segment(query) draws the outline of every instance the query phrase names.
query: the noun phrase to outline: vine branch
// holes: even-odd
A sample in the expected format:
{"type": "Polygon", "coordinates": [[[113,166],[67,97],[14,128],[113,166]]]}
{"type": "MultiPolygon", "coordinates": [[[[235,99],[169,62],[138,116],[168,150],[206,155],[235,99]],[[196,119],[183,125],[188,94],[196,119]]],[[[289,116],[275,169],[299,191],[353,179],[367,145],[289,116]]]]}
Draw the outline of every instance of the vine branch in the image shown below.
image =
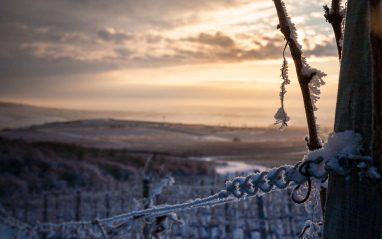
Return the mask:
{"type": "Polygon", "coordinates": [[[303,71],[307,64],[305,59],[302,55],[301,46],[297,42],[295,34],[296,34],[295,29],[290,29],[292,24],[288,18],[289,18],[284,10],[284,3],[280,0],[273,0],[278,14],[280,30],[289,43],[289,46],[293,60],[294,61],[298,79],[300,87],[302,92],[304,103],[307,121],[309,132],[309,139],[310,143],[309,150],[315,150],[321,148],[321,143],[318,136],[314,113],[314,108],[312,100],[310,96],[309,82],[311,81],[315,74],[315,72],[311,72],[310,74],[304,74],[303,71]]]}
{"type": "Polygon", "coordinates": [[[324,16],[327,22],[331,24],[335,35],[337,48],[338,52],[338,56],[341,61],[342,58],[342,44],[340,43],[342,36],[342,30],[341,26],[343,19],[343,15],[341,14],[340,3],[341,5],[341,0],[332,0],[332,4],[330,9],[327,5],[323,6],[325,12],[324,16]]]}
{"type": "MultiPolygon", "coordinates": [[[[274,0],[274,2],[279,20],[279,27],[286,40],[289,42],[289,46],[291,53],[295,66],[297,75],[303,98],[307,122],[309,133],[309,141],[308,146],[311,151],[319,149],[322,147],[321,142],[318,135],[318,129],[316,123],[316,119],[314,113],[315,108],[313,98],[312,100],[309,84],[314,76],[319,73],[323,76],[325,75],[317,70],[310,69],[310,70],[307,75],[306,68],[309,68],[305,58],[303,57],[301,47],[297,41],[297,35],[296,30],[294,25],[291,21],[286,11],[284,2],[281,0],[274,0]]],[[[326,190],[324,189],[320,193],[321,203],[323,214],[325,210],[326,190]]]]}

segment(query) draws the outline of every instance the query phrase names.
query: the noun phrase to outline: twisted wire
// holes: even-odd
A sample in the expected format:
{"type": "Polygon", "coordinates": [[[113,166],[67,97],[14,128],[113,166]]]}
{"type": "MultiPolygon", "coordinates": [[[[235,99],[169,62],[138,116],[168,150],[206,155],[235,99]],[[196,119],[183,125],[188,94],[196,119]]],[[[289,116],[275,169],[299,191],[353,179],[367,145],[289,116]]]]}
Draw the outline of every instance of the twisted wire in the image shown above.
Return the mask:
{"type": "MultiPolygon", "coordinates": [[[[18,226],[16,222],[9,224],[22,230],[31,232],[36,235],[40,233],[47,233],[53,230],[60,230],[68,228],[79,227],[77,228],[93,225],[97,226],[103,237],[107,234],[104,230],[101,224],[107,224],[122,220],[124,222],[109,229],[116,232],[126,227],[130,224],[130,220],[137,218],[142,219],[155,217],[168,214],[173,212],[186,210],[194,208],[218,205],[236,201],[245,197],[251,197],[279,189],[284,189],[293,183],[298,184],[293,192],[299,188],[303,184],[307,182],[311,188],[311,177],[318,179],[326,179],[328,174],[326,171],[322,174],[317,174],[313,168],[316,165],[320,164],[324,158],[319,158],[315,160],[302,163],[298,162],[295,166],[287,165],[264,172],[251,174],[246,177],[238,177],[233,180],[226,183],[226,189],[214,195],[205,198],[193,200],[183,204],[169,205],[131,212],[113,217],[91,221],[70,222],[58,224],[50,223],[38,223],[33,226],[26,224],[22,227],[18,226]]],[[[310,190],[304,199],[305,202],[309,197],[310,190]]],[[[302,203],[302,201],[294,200],[297,203],[302,203]]],[[[294,199],[294,193],[292,193],[292,199],[294,199]]],[[[7,215],[7,218],[14,218],[7,215]]]]}
{"type": "Polygon", "coordinates": [[[311,165],[318,165],[322,163],[324,159],[322,156],[316,159],[311,161],[297,163],[294,167],[288,165],[275,168],[268,172],[269,171],[251,174],[246,177],[240,177],[236,178],[232,181],[228,181],[226,184],[226,189],[221,191],[219,194],[219,198],[226,198],[231,195],[238,199],[240,199],[246,196],[252,196],[260,192],[267,193],[273,190],[284,189],[290,185],[293,182],[297,184],[292,193],[292,200],[296,203],[304,203],[309,197],[311,190],[311,176],[324,182],[328,176],[328,171],[320,174],[313,170],[311,165]],[[308,183],[308,192],[304,199],[300,201],[294,198],[294,193],[306,182],[308,183]]]}

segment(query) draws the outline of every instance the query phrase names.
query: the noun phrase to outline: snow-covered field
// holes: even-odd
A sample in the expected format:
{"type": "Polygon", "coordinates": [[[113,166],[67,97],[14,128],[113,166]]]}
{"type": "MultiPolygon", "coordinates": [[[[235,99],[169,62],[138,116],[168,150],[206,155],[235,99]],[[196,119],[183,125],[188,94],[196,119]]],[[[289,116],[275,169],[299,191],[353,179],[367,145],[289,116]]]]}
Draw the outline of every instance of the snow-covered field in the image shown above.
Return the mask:
{"type": "Polygon", "coordinates": [[[237,128],[217,127],[198,125],[167,124],[163,123],[134,121],[125,121],[109,119],[98,119],[46,124],[44,125],[1,131],[0,136],[13,139],[19,138],[29,141],[61,142],[80,145],[86,147],[122,149],[137,151],[168,153],[172,154],[198,157],[225,156],[220,159],[232,161],[240,161],[258,165],[273,166],[288,163],[293,163],[301,159],[303,155],[307,152],[304,139],[306,133],[306,129],[294,128],[281,132],[274,128],[237,128]]]}
{"type": "MultiPolygon", "coordinates": [[[[290,128],[281,133],[275,128],[256,128],[238,127],[234,128],[213,126],[176,124],[152,122],[103,119],[80,120],[67,122],[65,117],[48,119],[43,117],[34,123],[60,121],[41,125],[27,126],[27,121],[19,123],[26,127],[0,131],[0,137],[11,139],[23,139],[29,142],[56,142],[74,144],[91,148],[114,149],[143,152],[154,152],[185,156],[190,160],[213,161],[216,165],[216,175],[212,177],[191,179],[178,177],[174,186],[164,189],[155,201],[155,205],[183,203],[199,197],[206,197],[224,189],[224,181],[238,175],[245,175],[254,171],[261,171],[284,164],[296,164],[307,152],[304,139],[307,130],[300,128],[290,128]]],[[[294,238],[309,216],[302,207],[294,207],[286,191],[264,195],[261,206],[259,199],[253,198],[211,208],[199,208],[177,213],[185,223],[182,227],[175,225],[167,236],[161,238],[261,238],[261,233],[280,238],[294,238]],[[260,207],[264,212],[261,217],[260,207]]],[[[48,194],[45,208],[43,195],[36,195],[27,199],[10,201],[6,206],[9,213],[21,221],[35,222],[44,220],[44,210],[47,214],[45,220],[59,222],[75,220],[77,192],[56,192],[48,194]]],[[[103,218],[131,211],[142,201],[141,181],[136,182],[137,190],[131,185],[100,191],[83,191],[81,201],[81,220],[91,220],[96,217],[103,218]]],[[[131,226],[127,239],[140,234],[142,222],[138,220],[131,226]]],[[[13,230],[3,223],[0,230],[0,238],[10,238],[13,230]]]]}
{"type": "Polygon", "coordinates": [[[242,160],[240,156],[225,156],[227,157],[221,156],[207,156],[205,157],[189,157],[190,159],[195,160],[202,160],[204,161],[217,163],[215,170],[216,170],[216,173],[223,175],[230,175],[234,176],[236,173],[247,174],[257,171],[264,171],[269,169],[268,167],[260,165],[255,164],[251,164],[246,162],[244,157],[242,160]],[[235,160],[230,160],[230,159],[234,159],[235,160]]]}
{"type": "MultiPolygon", "coordinates": [[[[306,220],[310,218],[303,205],[297,206],[292,202],[289,196],[290,190],[285,190],[267,194],[262,197],[252,198],[213,207],[191,208],[189,210],[177,212],[177,219],[182,220],[183,225],[172,224],[174,226],[159,238],[261,238],[261,233],[265,233],[270,238],[296,238],[306,220]]],[[[142,187],[137,182],[133,184],[127,184],[105,191],[81,191],[79,202],[77,191],[67,192],[65,194],[53,193],[45,195],[35,195],[29,199],[27,208],[24,200],[19,201],[15,200],[11,203],[18,205],[17,210],[9,210],[18,220],[22,221],[26,219],[28,223],[33,224],[38,221],[61,222],[75,221],[78,212],[82,221],[88,221],[97,218],[103,219],[133,211],[142,207],[142,187]]],[[[213,177],[196,177],[187,182],[176,179],[175,184],[163,188],[161,193],[154,200],[154,205],[172,205],[186,202],[192,199],[210,196],[224,188],[224,182],[230,175],[217,175],[213,177]]],[[[139,238],[144,221],[134,220],[129,228],[125,230],[123,238],[139,238]]],[[[11,238],[12,232],[11,228],[3,226],[2,231],[4,238],[11,238]]],[[[316,220],[320,220],[320,211],[318,208],[315,215],[316,220]]],[[[158,182],[152,184],[151,188],[157,188],[158,182]]],[[[95,227],[91,230],[95,232],[100,231],[95,227]]]]}

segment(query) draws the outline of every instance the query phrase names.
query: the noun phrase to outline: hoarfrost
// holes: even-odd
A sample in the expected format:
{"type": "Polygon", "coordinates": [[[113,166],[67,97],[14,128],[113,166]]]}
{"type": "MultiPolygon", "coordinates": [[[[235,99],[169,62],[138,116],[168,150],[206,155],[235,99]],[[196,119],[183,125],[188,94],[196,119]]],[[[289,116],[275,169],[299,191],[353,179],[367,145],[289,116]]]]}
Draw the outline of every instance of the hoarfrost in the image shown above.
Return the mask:
{"type": "Polygon", "coordinates": [[[357,167],[362,169],[367,168],[367,164],[364,162],[362,162],[358,164],[357,167]]]}
{"type": "Polygon", "coordinates": [[[341,25],[341,39],[340,37],[339,44],[342,49],[343,47],[344,37],[346,21],[347,7],[347,3],[346,1],[345,6],[340,6],[341,8],[340,13],[343,19],[341,25]]]}
{"type": "MultiPolygon", "coordinates": [[[[289,41],[293,41],[301,55],[302,65],[301,71],[302,75],[308,76],[310,80],[308,84],[309,84],[310,96],[312,102],[313,110],[315,111],[318,109],[315,104],[318,101],[320,93],[320,87],[325,84],[322,78],[326,76],[326,74],[317,69],[313,68],[307,63],[306,58],[302,56],[303,54],[302,47],[299,43],[297,39],[298,39],[297,31],[295,25],[291,22],[291,18],[289,17],[285,6],[285,2],[281,1],[283,11],[285,15],[288,28],[289,26],[290,34],[289,39],[287,39],[287,45],[289,41]]],[[[285,47],[283,53],[284,59],[283,64],[281,70],[281,76],[283,80],[281,87],[280,98],[281,102],[281,106],[277,112],[274,117],[277,121],[273,124],[281,124],[279,130],[283,130],[287,126],[287,122],[291,118],[287,116],[284,107],[284,99],[286,91],[285,86],[290,83],[288,76],[288,68],[284,53],[285,51],[285,47]]],[[[316,124],[318,130],[320,126],[316,124]]]]}
{"type": "Polygon", "coordinates": [[[381,175],[378,173],[376,168],[374,167],[370,167],[368,171],[366,172],[367,174],[366,176],[370,178],[377,178],[377,179],[381,178],[381,175]]]}
{"type": "Polygon", "coordinates": [[[370,166],[365,163],[366,162],[362,162],[360,163],[356,166],[362,170],[358,174],[360,178],[360,181],[362,181],[366,178],[371,180],[372,181],[378,180],[381,179],[381,175],[378,173],[376,168],[374,167],[368,167],[370,166]]]}
{"type": "Polygon", "coordinates": [[[280,99],[281,103],[281,107],[279,109],[276,113],[274,117],[276,120],[275,125],[281,123],[281,125],[279,129],[281,132],[287,125],[287,123],[290,119],[285,111],[284,106],[284,100],[286,92],[286,85],[291,83],[290,82],[288,75],[288,65],[287,61],[285,57],[285,52],[288,41],[287,42],[283,51],[283,63],[281,69],[281,75],[280,75],[283,80],[283,81],[280,88],[281,90],[279,94],[280,99]]]}
{"type": "Polygon", "coordinates": [[[341,169],[339,162],[339,155],[350,157],[354,157],[356,155],[361,155],[362,146],[361,145],[362,138],[360,134],[358,134],[353,131],[347,131],[343,132],[335,133],[333,132],[329,133],[327,140],[321,149],[313,151],[306,155],[303,161],[305,162],[312,161],[322,156],[326,165],[327,166],[336,171],[341,169]]]}
{"type": "Polygon", "coordinates": [[[280,107],[276,113],[274,117],[276,120],[275,125],[281,123],[281,126],[279,128],[280,131],[284,130],[287,126],[287,122],[291,119],[290,118],[282,107],[280,107]]]}
{"type": "Polygon", "coordinates": [[[311,220],[307,220],[305,224],[304,230],[299,237],[300,238],[322,238],[323,226],[319,224],[321,223],[317,223],[311,220]]]}
{"type": "Polygon", "coordinates": [[[319,96],[321,92],[320,89],[321,86],[325,85],[325,83],[323,79],[326,75],[325,73],[317,69],[311,67],[307,62],[304,56],[302,60],[303,64],[301,71],[302,74],[311,78],[309,85],[310,95],[313,107],[314,112],[318,109],[315,104],[320,98],[319,96]]]}
{"type": "Polygon", "coordinates": [[[173,177],[169,177],[161,181],[157,188],[155,188],[150,196],[146,201],[145,206],[150,205],[152,203],[152,199],[157,195],[161,193],[162,188],[166,186],[172,186],[175,181],[173,177]]]}
{"type": "Polygon", "coordinates": [[[298,40],[297,30],[294,23],[292,23],[291,19],[288,14],[286,9],[285,2],[282,0],[281,0],[282,8],[286,17],[287,24],[290,30],[290,34],[289,38],[294,41],[297,47],[301,54],[302,54],[302,48],[301,44],[298,43],[297,38],[298,40]]]}

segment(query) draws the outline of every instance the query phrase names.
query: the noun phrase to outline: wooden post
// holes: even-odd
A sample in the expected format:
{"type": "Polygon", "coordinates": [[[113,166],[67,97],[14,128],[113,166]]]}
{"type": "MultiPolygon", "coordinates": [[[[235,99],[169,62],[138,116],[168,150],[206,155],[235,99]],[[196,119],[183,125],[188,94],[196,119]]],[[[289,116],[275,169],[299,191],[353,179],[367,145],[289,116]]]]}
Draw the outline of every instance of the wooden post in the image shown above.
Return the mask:
{"type": "Polygon", "coordinates": [[[294,224],[293,219],[292,209],[293,205],[291,198],[291,195],[292,191],[289,187],[287,190],[288,200],[288,219],[289,225],[290,235],[292,238],[296,237],[296,235],[293,224],[294,224]]]}
{"type": "Polygon", "coordinates": [[[122,213],[125,212],[124,207],[125,202],[123,193],[121,199],[121,211],[122,213]]]}
{"type": "MultiPolygon", "coordinates": [[[[146,200],[149,198],[150,194],[150,179],[147,177],[146,176],[143,180],[143,200],[146,204],[146,200]]],[[[149,208],[147,207],[149,206],[145,206],[145,209],[149,208]]]]}
{"type": "MultiPolygon", "coordinates": [[[[334,132],[342,132],[348,130],[353,130],[357,133],[361,134],[363,138],[363,143],[364,155],[371,156],[370,146],[372,131],[372,109],[371,56],[369,36],[368,15],[368,1],[349,0],[348,3],[345,34],[339,84],[334,132]]],[[[345,180],[346,176],[339,175],[336,172],[330,173],[324,224],[324,238],[380,238],[382,230],[382,213],[374,189],[366,182],[360,182],[357,172],[354,169],[350,175],[350,180],[345,180]]]]}
{"type": "Polygon", "coordinates": [[[48,211],[47,213],[48,209],[48,195],[46,192],[44,195],[43,210],[43,222],[48,222],[48,211]]]}
{"type": "Polygon", "coordinates": [[[29,207],[28,199],[25,199],[24,206],[24,211],[25,211],[24,216],[24,220],[27,224],[28,222],[29,207]]]}
{"type": "MultiPolygon", "coordinates": [[[[373,128],[372,147],[373,163],[377,170],[380,175],[382,175],[382,89],[382,23],[382,19],[381,0],[370,0],[370,38],[372,49],[372,69],[373,79],[372,83],[373,97],[373,128]]],[[[382,185],[377,186],[377,194],[379,198],[380,207],[382,208],[382,185]]]]}
{"type": "MultiPolygon", "coordinates": [[[[43,209],[44,207],[43,212],[43,222],[48,222],[48,195],[46,192],[44,195],[43,209]]],[[[41,236],[42,239],[46,239],[47,237],[47,233],[45,232],[43,232],[41,236]]]]}
{"type": "Polygon", "coordinates": [[[17,214],[16,209],[17,207],[16,203],[17,205],[17,201],[15,200],[14,199],[11,203],[11,208],[12,216],[15,218],[17,218],[17,214]]]}
{"type": "Polygon", "coordinates": [[[106,216],[107,219],[110,215],[110,200],[109,195],[107,192],[105,199],[106,216]]]}
{"type": "MultiPolygon", "coordinates": [[[[146,202],[150,196],[150,181],[149,177],[146,176],[143,180],[143,202],[146,203],[146,202]]],[[[151,238],[150,237],[150,225],[148,225],[146,224],[143,229],[143,235],[145,239],[151,238]]],[[[150,207],[149,202],[144,208],[146,209],[150,207]]]]}
{"type": "Polygon", "coordinates": [[[81,221],[81,210],[80,212],[81,208],[81,190],[79,189],[77,190],[76,199],[76,204],[75,219],[77,221],[81,221]]]}
{"type": "Polygon", "coordinates": [[[256,199],[258,210],[258,215],[260,227],[260,233],[261,239],[266,239],[267,237],[265,227],[265,221],[264,209],[263,198],[261,196],[257,196],[256,199]]]}
{"type": "Polygon", "coordinates": [[[230,220],[227,219],[230,218],[229,215],[229,205],[227,202],[225,205],[225,217],[226,221],[225,219],[226,222],[225,231],[227,239],[230,232],[230,220]]]}
{"type": "MultiPolygon", "coordinates": [[[[94,218],[97,218],[98,216],[99,211],[98,210],[98,206],[99,208],[98,203],[98,197],[96,197],[92,200],[94,200],[94,209],[95,207],[94,214],[95,212],[94,218]]],[[[94,194],[96,194],[95,192],[94,194]]]]}
{"type": "Polygon", "coordinates": [[[59,194],[57,193],[55,193],[55,208],[56,218],[56,222],[58,222],[60,218],[59,205],[59,194]]]}

